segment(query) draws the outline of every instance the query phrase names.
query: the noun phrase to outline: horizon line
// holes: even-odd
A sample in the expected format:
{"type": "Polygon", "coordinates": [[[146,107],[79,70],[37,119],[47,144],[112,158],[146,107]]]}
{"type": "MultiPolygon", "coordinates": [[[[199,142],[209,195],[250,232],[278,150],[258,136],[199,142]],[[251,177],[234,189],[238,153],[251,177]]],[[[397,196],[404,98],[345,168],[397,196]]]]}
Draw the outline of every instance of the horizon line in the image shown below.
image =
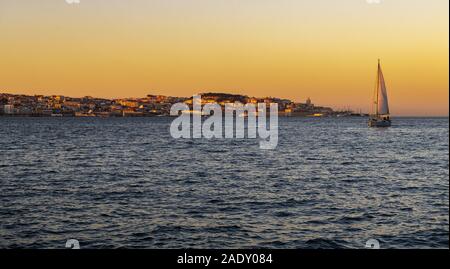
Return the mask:
{"type": "MultiPolygon", "coordinates": [[[[34,96],[38,95],[47,96],[62,96],[72,98],[77,98],[90,97],[98,99],[112,100],[125,99],[133,99],[144,98],[149,95],[155,95],[155,96],[159,95],[168,97],[183,98],[189,98],[192,96],[186,97],[188,96],[176,96],[161,94],[156,94],[148,93],[143,96],[137,97],[130,96],[126,97],[106,97],[86,95],[80,96],[82,95],[76,96],[72,95],[56,94],[33,94],[15,93],[0,91],[0,94],[20,95],[29,96],[34,96]]],[[[430,115],[424,114],[420,115],[414,114],[398,114],[392,113],[391,116],[396,117],[411,117],[434,118],[450,118],[450,114],[448,111],[447,114],[442,114],[430,115]]],[[[191,96],[200,95],[204,93],[226,94],[246,96],[252,98],[271,98],[286,99],[291,101],[295,103],[300,103],[298,102],[287,98],[272,96],[266,96],[262,97],[252,96],[240,93],[220,92],[206,91],[206,92],[194,94],[191,96]]],[[[341,107],[339,108],[334,105],[326,105],[331,107],[335,110],[339,110],[346,109],[341,107]]],[[[356,111],[359,109],[351,109],[348,107],[351,111],[356,111]]],[[[370,114],[370,111],[365,111],[361,113],[366,113],[370,114]]]]}

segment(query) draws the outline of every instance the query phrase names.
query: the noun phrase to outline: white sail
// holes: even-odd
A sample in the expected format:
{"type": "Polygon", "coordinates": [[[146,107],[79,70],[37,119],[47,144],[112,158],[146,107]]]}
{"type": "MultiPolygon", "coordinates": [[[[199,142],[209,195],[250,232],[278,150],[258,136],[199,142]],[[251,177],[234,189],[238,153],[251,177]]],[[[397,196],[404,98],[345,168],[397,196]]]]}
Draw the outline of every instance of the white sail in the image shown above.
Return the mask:
{"type": "Polygon", "coordinates": [[[369,127],[390,127],[391,125],[390,113],[389,109],[387,92],[384,77],[382,72],[381,67],[380,61],[378,61],[378,67],[377,74],[376,85],[374,93],[374,114],[372,114],[369,120],[369,127]]]}
{"type": "Polygon", "coordinates": [[[389,109],[388,99],[386,87],[384,77],[382,72],[380,62],[378,65],[378,72],[377,93],[377,115],[386,115],[390,114],[389,109]]]}

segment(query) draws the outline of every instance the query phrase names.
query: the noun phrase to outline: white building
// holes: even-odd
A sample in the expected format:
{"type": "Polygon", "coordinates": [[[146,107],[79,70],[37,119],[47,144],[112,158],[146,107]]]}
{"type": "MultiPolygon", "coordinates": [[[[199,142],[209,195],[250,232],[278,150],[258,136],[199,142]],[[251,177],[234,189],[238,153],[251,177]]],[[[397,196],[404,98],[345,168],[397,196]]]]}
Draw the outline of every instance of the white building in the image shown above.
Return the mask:
{"type": "Polygon", "coordinates": [[[14,114],[14,105],[10,105],[11,104],[7,105],[4,105],[3,110],[4,110],[4,114],[8,114],[9,115],[14,114]]]}

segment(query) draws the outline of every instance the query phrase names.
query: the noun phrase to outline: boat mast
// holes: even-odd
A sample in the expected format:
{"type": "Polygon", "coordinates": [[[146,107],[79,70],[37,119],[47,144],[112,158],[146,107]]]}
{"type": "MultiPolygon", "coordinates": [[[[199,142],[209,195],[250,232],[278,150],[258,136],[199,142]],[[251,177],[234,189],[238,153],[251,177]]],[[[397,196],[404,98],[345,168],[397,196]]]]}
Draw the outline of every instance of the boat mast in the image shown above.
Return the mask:
{"type": "Polygon", "coordinates": [[[378,104],[379,100],[379,95],[380,79],[380,59],[378,59],[378,63],[377,76],[376,93],[376,102],[375,100],[376,108],[376,116],[379,116],[378,104]]]}

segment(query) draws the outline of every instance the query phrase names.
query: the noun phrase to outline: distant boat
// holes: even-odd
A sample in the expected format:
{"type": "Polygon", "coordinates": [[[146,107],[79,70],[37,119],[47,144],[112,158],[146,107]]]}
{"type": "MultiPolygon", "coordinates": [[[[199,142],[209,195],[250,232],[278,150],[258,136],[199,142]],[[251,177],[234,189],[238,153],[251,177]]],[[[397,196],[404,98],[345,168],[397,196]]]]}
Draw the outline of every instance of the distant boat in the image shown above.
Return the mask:
{"type": "Polygon", "coordinates": [[[387,91],[384,78],[381,67],[380,60],[378,60],[377,80],[376,85],[374,96],[374,113],[370,116],[369,123],[369,127],[390,127],[391,125],[390,113],[389,108],[387,91]]]}

